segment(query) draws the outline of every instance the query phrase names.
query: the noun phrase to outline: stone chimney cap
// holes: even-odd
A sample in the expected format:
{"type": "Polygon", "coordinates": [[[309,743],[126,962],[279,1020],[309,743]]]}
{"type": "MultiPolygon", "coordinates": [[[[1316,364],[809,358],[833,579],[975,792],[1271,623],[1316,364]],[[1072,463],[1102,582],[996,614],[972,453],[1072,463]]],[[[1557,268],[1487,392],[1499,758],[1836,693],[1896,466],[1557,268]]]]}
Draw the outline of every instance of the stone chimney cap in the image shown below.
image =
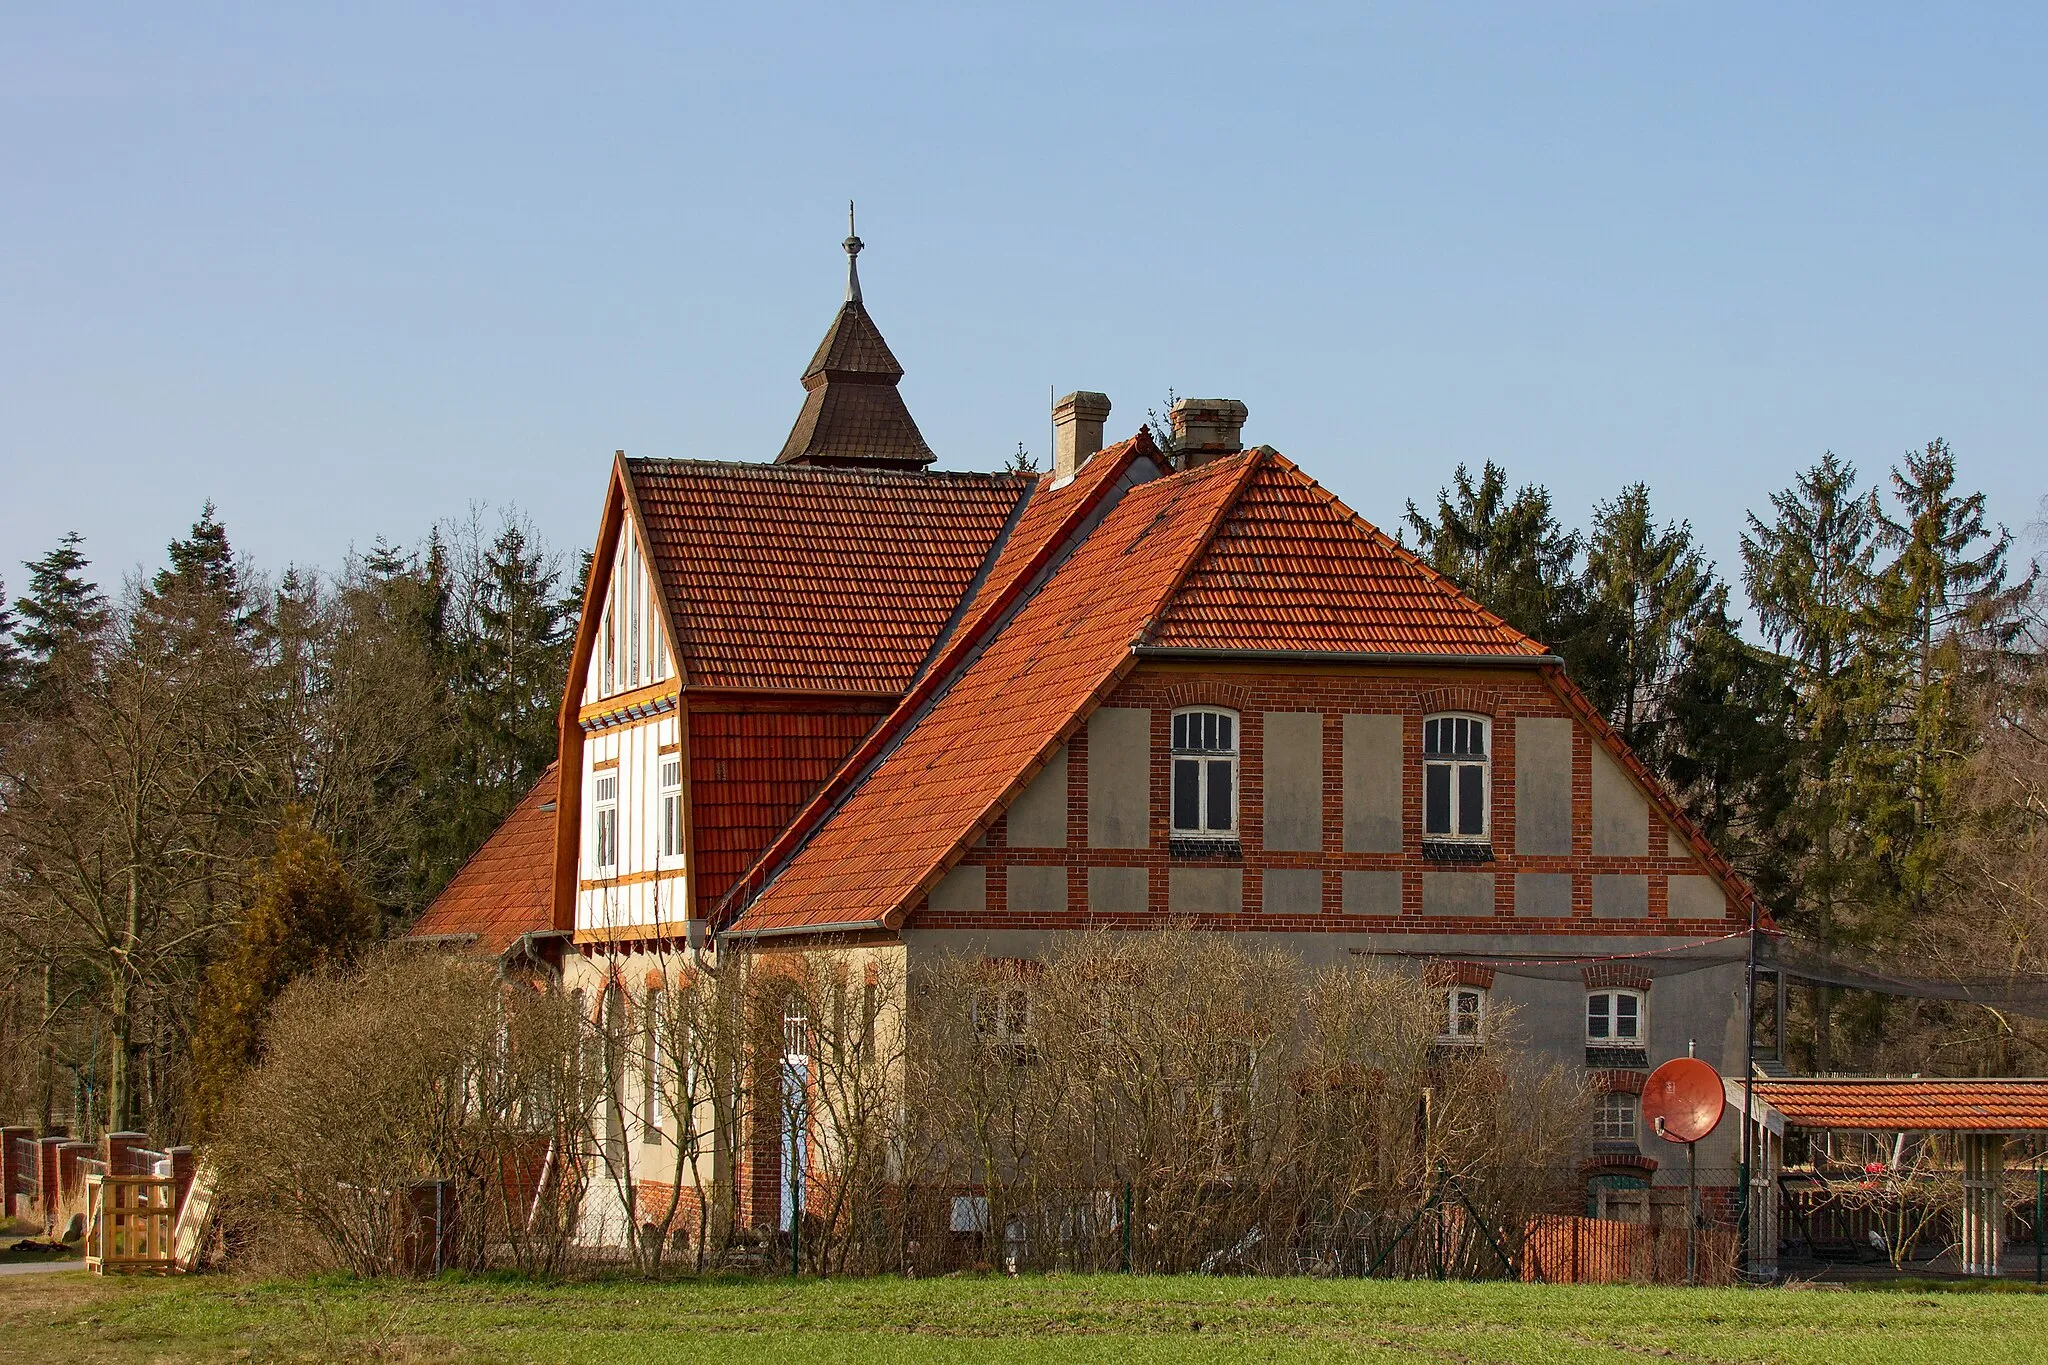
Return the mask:
{"type": "Polygon", "coordinates": [[[1173,404],[1170,413],[1176,452],[1188,467],[1225,455],[1237,453],[1242,450],[1241,430],[1249,412],[1246,405],[1237,399],[1183,398],[1173,404]]]}
{"type": "Polygon", "coordinates": [[[1110,400],[1104,393],[1092,391],[1075,391],[1057,399],[1053,407],[1055,419],[1068,414],[1081,421],[1105,421],[1113,407],[1110,400]]]}

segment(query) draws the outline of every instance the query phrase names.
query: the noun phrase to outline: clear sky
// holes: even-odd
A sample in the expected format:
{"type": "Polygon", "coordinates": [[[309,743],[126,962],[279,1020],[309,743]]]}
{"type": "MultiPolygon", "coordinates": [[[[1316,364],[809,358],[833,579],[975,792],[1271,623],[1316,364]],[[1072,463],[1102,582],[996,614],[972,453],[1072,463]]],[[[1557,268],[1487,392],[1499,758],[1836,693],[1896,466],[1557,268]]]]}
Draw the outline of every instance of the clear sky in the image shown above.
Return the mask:
{"type": "Polygon", "coordinates": [[[1382,526],[1470,461],[1550,485],[1568,522],[1639,477],[1732,574],[1742,515],[1828,447],[1877,474],[1907,448],[1946,435],[1997,517],[2024,528],[2048,489],[2048,6],[1594,4],[1244,6],[930,6],[91,5],[13,2],[0,24],[0,577],[75,527],[109,579],[159,554],[209,496],[259,565],[331,565],[380,534],[406,542],[475,501],[519,503],[564,548],[592,538],[609,454],[770,459],[801,401],[797,378],[840,299],[845,200],[859,199],[866,300],[908,372],[902,391],[945,468],[992,468],[1020,442],[1044,455],[1048,388],[1107,391],[1112,435],[1129,434],[1168,391],[1245,400],[1248,439],[1277,446],[1382,526]]]}

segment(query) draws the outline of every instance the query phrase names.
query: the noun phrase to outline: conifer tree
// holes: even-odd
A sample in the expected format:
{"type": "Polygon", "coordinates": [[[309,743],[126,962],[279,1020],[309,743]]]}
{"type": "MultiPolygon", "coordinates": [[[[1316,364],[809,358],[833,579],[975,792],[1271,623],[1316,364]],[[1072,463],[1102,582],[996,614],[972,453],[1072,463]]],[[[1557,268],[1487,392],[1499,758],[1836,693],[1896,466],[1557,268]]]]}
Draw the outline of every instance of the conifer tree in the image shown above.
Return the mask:
{"type": "Polygon", "coordinates": [[[0,579],[0,704],[11,702],[20,687],[25,669],[25,662],[15,638],[17,620],[15,612],[6,600],[4,579],[0,579]]]}
{"type": "Polygon", "coordinates": [[[1625,488],[1614,500],[1595,505],[1587,547],[1585,586],[1589,608],[1610,633],[1614,685],[1608,716],[1624,740],[1654,765],[1659,761],[1658,729],[1664,718],[1665,692],[1681,663],[1689,632],[1714,594],[1715,573],[1695,546],[1689,521],[1657,525],[1646,484],[1638,483],[1625,488]]]}
{"type": "Polygon", "coordinates": [[[85,575],[91,564],[82,551],[83,538],[75,531],[66,534],[49,553],[24,565],[30,575],[25,593],[14,605],[19,619],[15,636],[24,656],[23,686],[31,703],[52,701],[60,678],[70,669],[84,665],[82,657],[101,637],[112,619],[104,593],[85,575]]]}
{"type": "Polygon", "coordinates": [[[312,829],[302,809],[289,810],[231,953],[215,963],[206,975],[192,1045],[194,1127],[202,1136],[219,1122],[233,1102],[242,1072],[256,1060],[265,1013],[292,980],[323,968],[346,965],[375,940],[376,911],[358,891],[328,840],[312,829]]]}

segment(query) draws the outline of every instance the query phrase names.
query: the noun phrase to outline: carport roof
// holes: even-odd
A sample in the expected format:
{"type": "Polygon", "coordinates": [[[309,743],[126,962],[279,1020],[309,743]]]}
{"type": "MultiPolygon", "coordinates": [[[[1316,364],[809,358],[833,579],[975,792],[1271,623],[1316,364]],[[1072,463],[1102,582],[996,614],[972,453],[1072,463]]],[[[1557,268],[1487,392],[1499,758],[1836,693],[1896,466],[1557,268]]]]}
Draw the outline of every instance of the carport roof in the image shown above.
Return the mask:
{"type": "Polygon", "coordinates": [[[1782,1113],[1788,1122],[1799,1127],[1874,1131],[2025,1132],[2048,1131],[2048,1077],[1981,1079],[1884,1078],[1778,1078],[1755,1081],[1756,1095],[1782,1113]]]}

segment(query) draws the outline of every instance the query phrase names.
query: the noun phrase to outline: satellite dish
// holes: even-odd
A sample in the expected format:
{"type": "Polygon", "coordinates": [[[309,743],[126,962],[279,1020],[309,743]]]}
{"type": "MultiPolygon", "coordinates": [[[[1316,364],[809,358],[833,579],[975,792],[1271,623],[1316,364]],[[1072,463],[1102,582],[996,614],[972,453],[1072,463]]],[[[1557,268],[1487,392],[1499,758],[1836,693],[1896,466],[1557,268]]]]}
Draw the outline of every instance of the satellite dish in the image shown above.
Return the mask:
{"type": "Polygon", "coordinates": [[[1692,1056],[1670,1060],[1656,1068],[1646,1080],[1641,1097],[1641,1110],[1644,1122],[1661,1137],[1670,1142],[1692,1143],[1707,1137],[1720,1122],[1725,1106],[1725,1094],[1720,1074],[1708,1063],[1692,1056]]]}

